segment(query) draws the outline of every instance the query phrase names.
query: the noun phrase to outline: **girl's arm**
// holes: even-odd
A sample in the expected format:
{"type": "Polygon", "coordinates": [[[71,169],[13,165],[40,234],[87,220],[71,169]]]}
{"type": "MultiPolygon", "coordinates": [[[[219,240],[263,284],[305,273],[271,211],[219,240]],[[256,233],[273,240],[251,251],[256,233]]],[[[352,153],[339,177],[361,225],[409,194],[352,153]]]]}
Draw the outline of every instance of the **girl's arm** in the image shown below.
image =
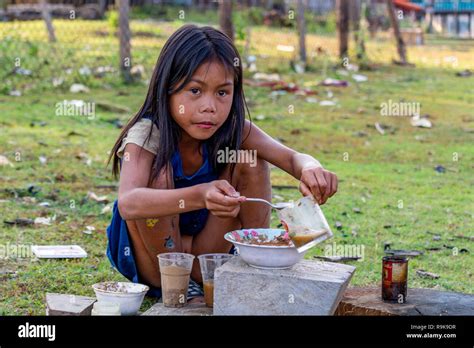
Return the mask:
{"type": "Polygon", "coordinates": [[[338,181],[337,176],[333,173],[324,169],[320,163],[310,155],[299,153],[292,149],[278,142],[260,129],[255,125],[246,120],[244,128],[244,141],[241,148],[248,150],[257,150],[257,156],[269,162],[285,171],[300,181],[300,191],[304,196],[313,195],[320,204],[324,204],[327,199],[336,193],[338,181]]]}
{"type": "Polygon", "coordinates": [[[124,152],[126,160],[122,159],[118,198],[118,208],[123,219],[128,220],[154,218],[182,213],[203,208],[209,209],[214,215],[224,217],[236,216],[238,213],[239,203],[244,198],[234,198],[236,192],[226,180],[218,180],[185,188],[175,189],[158,189],[148,188],[148,184],[155,154],[143,149],[139,155],[140,147],[130,142],[126,147],[124,152]]]}

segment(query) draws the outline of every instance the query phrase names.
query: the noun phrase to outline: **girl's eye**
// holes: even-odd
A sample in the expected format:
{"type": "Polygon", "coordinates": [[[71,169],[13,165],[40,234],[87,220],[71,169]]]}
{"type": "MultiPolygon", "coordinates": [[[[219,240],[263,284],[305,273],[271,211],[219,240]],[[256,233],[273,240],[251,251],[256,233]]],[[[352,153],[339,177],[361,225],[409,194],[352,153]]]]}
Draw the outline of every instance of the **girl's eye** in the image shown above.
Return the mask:
{"type": "Polygon", "coordinates": [[[196,96],[199,92],[199,89],[197,88],[192,88],[189,90],[193,93],[191,94],[196,94],[196,96]]]}
{"type": "Polygon", "coordinates": [[[219,94],[219,96],[223,97],[227,95],[227,92],[223,90],[222,90],[218,92],[219,94]]]}

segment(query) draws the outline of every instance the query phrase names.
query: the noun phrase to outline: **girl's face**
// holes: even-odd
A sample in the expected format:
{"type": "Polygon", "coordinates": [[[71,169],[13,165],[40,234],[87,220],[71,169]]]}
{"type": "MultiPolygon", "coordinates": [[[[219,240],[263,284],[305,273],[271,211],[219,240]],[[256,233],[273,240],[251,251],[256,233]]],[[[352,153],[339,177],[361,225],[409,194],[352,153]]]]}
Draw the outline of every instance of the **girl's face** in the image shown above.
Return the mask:
{"type": "Polygon", "coordinates": [[[203,63],[195,72],[191,80],[180,92],[172,94],[170,98],[170,104],[171,114],[173,118],[183,131],[183,137],[188,136],[196,140],[205,140],[210,138],[222,125],[226,120],[230,112],[232,104],[234,91],[233,76],[232,72],[226,71],[225,67],[219,62],[203,63]]]}

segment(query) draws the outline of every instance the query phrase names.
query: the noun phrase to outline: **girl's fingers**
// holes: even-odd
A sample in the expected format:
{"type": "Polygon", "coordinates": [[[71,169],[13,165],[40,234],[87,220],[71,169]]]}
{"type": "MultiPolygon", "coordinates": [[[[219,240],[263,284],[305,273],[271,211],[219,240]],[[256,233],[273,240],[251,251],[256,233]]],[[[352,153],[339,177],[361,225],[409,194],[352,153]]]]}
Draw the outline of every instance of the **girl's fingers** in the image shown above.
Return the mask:
{"type": "Polygon", "coordinates": [[[239,195],[234,188],[228,181],[224,180],[217,180],[216,183],[216,187],[221,191],[225,194],[224,195],[232,197],[239,197],[239,195]]]}
{"type": "Polygon", "coordinates": [[[304,196],[311,196],[312,194],[310,190],[307,185],[303,182],[301,180],[299,187],[300,191],[303,195],[304,196]]]}
{"type": "Polygon", "coordinates": [[[337,192],[338,186],[338,180],[337,176],[333,173],[332,173],[331,190],[331,192],[330,197],[331,197],[337,192]]]}
{"type": "Polygon", "coordinates": [[[312,196],[319,202],[320,202],[321,197],[321,193],[319,189],[317,180],[313,172],[311,172],[307,174],[309,175],[305,175],[302,179],[310,191],[312,196]]]}
{"type": "Polygon", "coordinates": [[[240,207],[236,207],[236,208],[229,210],[219,210],[221,209],[215,210],[210,210],[212,214],[216,216],[225,218],[226,217],[236,217],[238,214],[240,210],[240,207]]]}
{"type": "Polygon", "coordinates": [[[326,181],[327,185],[324,194],[324,200],[323,204],[326,202],[331,195],[332,187],[333,173],[329,172],[330,171],[325,171],[324,174],[326,181]]]}
{"type": "Polygon", "coordinates": [[[217,205],[225,206],[230,207],[234,207],[240,203],[241,201],[240,197],[231,197],[224,194],[218,191],[215,191],[210,195],[209,200],[217,205]]]}
{"type": "Polygon", "coordinates": [[[317,182],[317,187],[313,190],[319,190],[320,200],[319,198],[319,203],[322,204],[325,199],[326,199],[325,194],[327,186],[327,183],[322,169],[318,170],[316,170],[314,174],[316,178],[317,182]]]}

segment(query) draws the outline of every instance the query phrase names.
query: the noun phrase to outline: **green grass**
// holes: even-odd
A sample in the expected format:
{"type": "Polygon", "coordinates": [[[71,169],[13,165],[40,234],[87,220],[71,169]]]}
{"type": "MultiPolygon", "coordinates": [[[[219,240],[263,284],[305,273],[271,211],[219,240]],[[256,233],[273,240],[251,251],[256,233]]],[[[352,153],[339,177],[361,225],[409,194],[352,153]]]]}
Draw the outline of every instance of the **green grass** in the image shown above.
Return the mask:
{"type": "MultiPolygon", "coordinates": [[[[332,226],[337,220],[343,224],[342,230],[333,229],[334,239],[311,250],[306,257],[323,254],[326,245],[364,245],[364,261],[350,262],[358,268],[350,284],[379,286],[384,242],[392,242],[392,248],[424,250],[425,255],[409,260],[409,286],[473,293],[474,243],[455,235],[473,236],[474,223],[473,198],[474,123],[472,78],[456,78],[455,71],[474,67],[471,57],[474,51],[473,42],[430,38],[426,46],[409,48],[409,56],[417,68],[404,68],[388,65],[395,54],[393,43],[383,37],[368,43],[369,57],[380,66],[376,71],[364,72],[369,78],[368,82],[339,89],[316,86],[318,100],[327,99],[327,92],[331,90],[339,106],[327,107],[305,102],[305,98],[288,94],[272,101],[266,88],[246,88],[252,115],[265,115],[264,120],[253,120],[270,135],[282,139],[288,146],[316,157],[329,169],[337,173],[340,179],[339,192],[322,208],[332,226]],[[380,117],[380,103],[394,101],[420,102],[422,114],[429,114],[434,125],[432,129],[413,128],[406,117],[380,117]],[[394,134],[380,135],[373,127],[375,121],[397,128],[394,134]],[[415,273],[416,268],[440,274],[437,280],[419,278],[415,273]],[[459,64],[454,69],[444,58],[456,55],[459,64]],[[446,173],[438,173],[433,169],[437,164],[447,168],[446,173]],[[440,246],[441,251],[426,251],[425,246],[440,246]],[[288,105],[294,105],[294,114],[288,113],[288,105]],[[354,133],[364,131],[367,136],[359,137],[354,133]],[[361,214],[353,213],[354,207],[361,208],[361,214]],[[452,252],[468,248],[469,253],[452,252]],[[440,241],[433,240],[433,235],[440,235],[440,241]],[[458,249],[444,248],[444,244],[458,249]],[[453,161],[454,152],[459,161],[453,161]]],[[[23,97],[0,96],[0,154],[7,156],[14,166],[1,166],[0,196],[1,204],[0,245],[79,244],[88,252],[88,258],[76,260],[40,260],[12,255],[6,259],[0,259],[0,271],[11,270],[19,272],[16,276],[0,273],[0,313],[11,315],[26,314],[44,314],[44,300],[46,292],[58,292],[92,296],[91,283],[107,280],[123,280],[122,276],[112,269],[105,255],[106,241],[105,229],[110,221],[110,213],[100,214],[104,205],[85,200],[88,190],[115,200],[118,191],[96,186],[116,184],[104,162],[120,131],[108,121],[118,118],[126,123],[131,114],[116,114],[96,109],[96,118],[55,116],[55,104],[65,99],[83,99],[87,101],[105,101],[137,110],[144,98],[146,85],[142,82],[126,86],[119,83],[116,75],[82,81],[94,89],[87,95],[69,94],[66,88],[53,89],[43,81],[51,69],[33,77],[15,77],[10,79],[11,86],[24,90],[23,97]],[[50,226],[14,227],[4,225],[3,220],[55,215],[57,220],[50,226]],[[42,188],[33,202],[24,191],[31,183],[42,188]],[[92,161],[89,166],[75,156],[85,152],[92,161]],[[91,235],[81,233],[89,224],[97,229],[91,235]],[[39,155],[48,157],[47,165],[39,164],[39,155]],[[50,207],[40,207],[39,202],[50,202],[50,207]],[[72,130],[84,136],[67,136],[72,130]],[[29,89],[24,87],[29,84],[37,84],[29,89]],[[14,189],[20,197],[11,194],[14,189]]],[[[338,77],[332,67],[335,60],[336,41],[334,37],[308,35],[309,52],[321,44],[331,58],[326,70],[323,57],[316,56],[311,59],[312,71],[299,76],[288,69],[288,56],[274,50],[277,44],[296,44],[297,39],[292,31],[255,27],[252,32],[253,41],[251,52],[257,55],[259,71],[280,72],[284,80],[299,83],[318,82],[325,77],[338,77]]],[[[149,77],[154,62],[166,38],[180,24],[133,21],[132,29],[155,34],[138,36],[134,43],[134,61],[145,65],[149,77]]],[[[56,21],[78,61],[70,64],[75,70],[81,66],[80,54],[85,33],[107,29],[107,21],[78,22],[56,21]]],[[[88,63],[99,56],[112,65],[116,44],[112,37],[106,36],[90,47],[110,47],[110,51],[90,50],[88,63]]],[[[273,185],[297,185],[297,181],[278,169],[272,169],[273,185]]],[[[298,190],[275,189],[274,194],[284,199],[298,199],[298,190]]],[[[30,37],[31,42],[41,43],[39,53],[52,55],[38,30],[38,37],[30,37]]],[[[32,58],[24,62],[34,69],[41,64],[32,58]]],[[[64,83],[67,87],[81,77],[74,75],[64,83]]],[[[11,23],[1,23],[0,33],[5,33],[11,23]]],[[[154,300],[146,299],[142,309],[149,307],[154,300]]],[[[60,74],[65,65],[51,68],[60,74]]],[[[271,224],[275,226],[279,223],[274,216],[271,224]]]]}

